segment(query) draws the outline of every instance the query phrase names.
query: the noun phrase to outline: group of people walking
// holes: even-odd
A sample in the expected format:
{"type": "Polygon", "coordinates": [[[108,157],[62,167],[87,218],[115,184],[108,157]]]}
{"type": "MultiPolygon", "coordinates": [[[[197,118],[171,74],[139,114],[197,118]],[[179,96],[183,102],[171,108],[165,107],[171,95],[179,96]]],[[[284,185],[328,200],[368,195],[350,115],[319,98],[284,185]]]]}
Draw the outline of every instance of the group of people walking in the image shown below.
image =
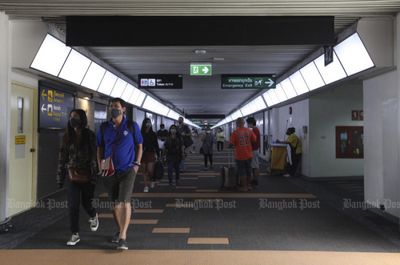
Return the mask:
{"type": "MultiPolygon", "coordinates": [[[[90,230],[94,232],[99,229],[99,214],[92,204],[96,185],[100,175],[111,199],[111,204],[114,220],[117,226],[115,233],[110,238],[110,242],[117,244],[117,250],[128,250],[127,233],[131,218],[131,197],[139,167],[143,166],[144,174],[144,193],[155,187],[154,171],[157,161],[165,164],[168,168],[168,178],[171,186],[176,186],[180,178],[180,172],[185,171],[185,158],[189,152],[193,151],[192,147],[194,143],[191,130],[180,116],[177,125],[171,125],[167,131],[163,123],[157,132],[153,131],[152,121],[148,118],[144,119],[141,126],[125,117],[126,107],[126,102],[119,98],[113,98],[110,104],[111,120],[102,123],[96,134],[87,127],[88,123],[85,111],[81,109],[73,109],[70,113],[66,131],[63,137],[59,157],[57,180],[58,185],[61,189],[66,181],[68,185],[68,199],[70,226],[72,234],[66,245],[73,246],[80,242],[79,210],[81,204],[89,216],[89,222],[90,230]]],[[[247,119],[248,128],[244,128],[244,118],[240,118],[236,121],[237,127],[230,137],[230,145],[235,147],[235,157],[237,170],[241,185],[241,191],[251,190],[253,186],[258,184],[259,168],[258,156],[257,152],[260,146],[260,135],[253,117],[247,119]]],[[[204,156],[204,168],[213,168],[213,152],[215,138],[217,143],[217,151],[223,151],[225,139],[225,134],[220,128],[215,136],[208,127],[200,138],[201,144],[200,151],[204,156]]]]}

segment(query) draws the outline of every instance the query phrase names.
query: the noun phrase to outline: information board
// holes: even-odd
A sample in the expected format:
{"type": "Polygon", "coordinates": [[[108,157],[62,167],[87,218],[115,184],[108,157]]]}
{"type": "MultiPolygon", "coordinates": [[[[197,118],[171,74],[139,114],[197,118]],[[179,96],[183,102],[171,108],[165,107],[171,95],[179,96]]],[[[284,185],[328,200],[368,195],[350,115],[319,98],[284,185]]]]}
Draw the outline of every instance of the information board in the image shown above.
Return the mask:
{"type": "Polygon", "coordinates": [[[224,89],[268,89],[275,88],[276,86],[275,74],[240,74],[236,75],[221,75],[221,88],[224,89]]]}
{"type": "Polygon", "coordinates": [[[39,129],[65,129],[69,120],[69,113],[74,107],[74,94],[66,92],[56,89],[56,87],[50,85],[39,83],[39,129]]]}
{"type": "Polygon", "coordinates": [[[139,88],[144,89],[182,89],[182,75],[168,74],[139,74],[138,77],[139,88]]]}

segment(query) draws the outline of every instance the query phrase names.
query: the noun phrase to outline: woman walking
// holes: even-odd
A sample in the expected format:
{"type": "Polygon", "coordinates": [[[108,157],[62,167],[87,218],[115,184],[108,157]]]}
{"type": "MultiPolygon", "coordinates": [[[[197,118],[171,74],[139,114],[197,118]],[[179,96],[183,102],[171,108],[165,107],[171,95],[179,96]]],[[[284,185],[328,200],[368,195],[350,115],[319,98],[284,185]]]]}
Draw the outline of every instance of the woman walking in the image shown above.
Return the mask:
{"type": "Polygon", "coordinates": [[[89,222],[91,231],[97,231],[99,224],[98,215],[96,209],[92,206],[92,202],[94,195],[95,186],[98,170],[96,155],[96,138],[94,132],[87,128],[87,119],[85,111],[81,109],[73,109],[69,115],[69,121],[67,125],[67,130],[63,137],[61,149],[59,155],[59,160],[57,178],[58,186],[61,189],[68,174],[68,202],[70,222],[70,227],[72,234],[71,238],[67,243],[68,246],[75,246],[80,240],[79,213],[81,204],[89,216],[89,222]]]}
{"type": "Polygon", "coordinates": [[[169,184],[175,186],[179,180],[180,166],[184,153],[184,146],[183,141],[179,135],[176,125],[171,125],[169,129],[169,136],[165,142],[165,146],[166,158],[168,166],[168,172],[169,184]],[[175,179],[173,175],[174,170],[175,172],[175,179]]]}
{"type": "Polygon", "coordinates": [[[160,151],[158,143],[157,134],[153,131],[152,126],[151,120],[149,118],[145,118],[142,123],[141,131],[143,138],[143,151],[142,162],[144,169],[144,192],[149,192],[149,183],[151,188],[155,188],[154,174],[154,170],[156,159],[160,157],[160,151]]]}
{"type": "Polygon", "coordinates": [[[208,162],[209,160],[211,170],[213,167],[213,150],[214,138],[212,134],[210,129],[206,129],[206,134],[204,135],[203,136],[201,140],[202,142],[202,147],[201,147],[204,157],[204,168],[207,169],[208,167],[208,162]]]}

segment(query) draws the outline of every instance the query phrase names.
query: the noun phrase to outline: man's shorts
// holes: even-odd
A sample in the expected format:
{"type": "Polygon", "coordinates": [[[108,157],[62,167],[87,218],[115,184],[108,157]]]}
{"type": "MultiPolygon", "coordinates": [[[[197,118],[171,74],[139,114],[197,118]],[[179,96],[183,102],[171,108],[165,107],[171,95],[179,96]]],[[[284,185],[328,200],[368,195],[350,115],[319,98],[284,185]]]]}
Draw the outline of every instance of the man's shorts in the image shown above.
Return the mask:
{"type": "Polygon", "coordinates": [[[113,202],[130,202],[134,186],[135,178],[136,180],[136,175],[135,171],[131,168],[124,172],[118,172],[113,176],[105,179],[104,182],[105,185],[109,191],[109,193],[113,202]]]}
{"type": "Polygon", "coordinates": [[[251,163],[252,159],[247,159],[249,160],[236,160],[237,170],[237,172],[239,177],[250,177],[251,175],[251,163]]]}
{"type": "Polygon", "coordinates": [[[253,153],[253,155],[251,163],[251,168],[254,169],[258,169],[260,167],[259,164],[258,150],[254,150],[253,153]]]}

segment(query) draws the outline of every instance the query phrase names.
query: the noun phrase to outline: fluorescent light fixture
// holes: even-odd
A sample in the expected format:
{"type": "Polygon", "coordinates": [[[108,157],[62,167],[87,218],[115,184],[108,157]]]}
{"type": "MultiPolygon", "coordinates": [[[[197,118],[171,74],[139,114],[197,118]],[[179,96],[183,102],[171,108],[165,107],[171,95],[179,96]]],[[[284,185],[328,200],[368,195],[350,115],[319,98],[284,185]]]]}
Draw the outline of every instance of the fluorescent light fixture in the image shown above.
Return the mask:
{"type": "Polygon", "coordinates": [[[272,101],[272,104],[270,105],[275,105],[279,103],[280,103],[280,102],[274,90],[276,89],[271,89],[267,91],[267,92],[269,96],[272,101]]]}
{"type": "Polygon", "coordinates": [[[136,106],[141,107],[146,96],[147,95],[135,87],[134,88],[133,86],[134,90],[129,100],[130,103],[136,106]]]}
{"type": "Polygon", "coordinates": [[[168,117],[174,120],[178,120],[180,116],[178,113],[172,110],[170,110],[167,115],[167,117],[168,117]]]}
{"type": "Polygon", "coordinates": [[[297,96],[297,94],[289,78],[287,78],[280,83],[287,97],[287,99],[290,99],[297,96]]]}
{"type": "Polygon", "coordinates": [[[372,67],[375,66],[369,55],[358,34],[359,33],[355,33],[334,47],[334,50],[340,60],[347,74],[348,75],[352,75],[372,67]]]}
{"type": "Polygon", "coordinates": [[[308,87],[303,78],[299,70],[289,77],[292,84],[298,96],[299,95],[309,92],[309,91],[308,87]]]}
{"type": "Polygon", "coordinates": [[[67,80],[76,84],[81,84],[82,80],[84,77],[91,63],[91,60],[78,52],[72,49],[67,59],[64,64],[58,77],[67,80]]]}
{"type": "Polygon", "coordinates": [[[280,84],[277,84],[275,89],[272,89],[271,92],[275,94],[277,99],[278,99],[278,103],[282,102],[287,100],[287,98],[286,94],[283,89],[280,82],[280,84]]]}
{"type": "Polygon", "coordinates": [[[232,122],[233,120],[231,115],[228,116],[223,120],[227,122],[232,122]]]}
{"type": "Polygon", "coordinates": [[[108,95],[110,95],[111,92],[116,82],[117,78],[115,75],[108,71],[107,71],[103,78],[103,79],[98,89],[98,92],[108,95]]]}
{"type": "Polygon", "coordinates": [[[93,62],[90,65],[88,70],[81,84],[83,86],[93,90],[97,91],[98,88],[103,78],[106,71],[104,68],[93,62]]]}
{"type": "Polygon", "coordinates": [[[270,91],[268,91],[264,93],[263,96],[265,100],[266,101],[268,106],[270,106],[274,105],[274,104],[271,98],[270,97],[269,93],[268,92],[270,91]]]}
{"type": "Polygon", "coordinates": [[[127,85],[127,82],[120,78],[118,78],[112,91],[110,96],[114,98],[117,97],[122,97],[122,95],[127,85]]]}
{"type": "Polygon", "coordinates": [[[156,100],[150,96],[147,96],[145,101],[143,105],[143,108],[148,110],[154,113],[161,114],[159,115],[167,116],[167,115],[170,110],[169,108],[156,100]]]}
{"type": "Polygon", "coordinates": [[[134,90],[134,87],[130,84],[128,82],[124,90],[124,91],[121,96],[121,98],[127,102],[129,102],[129,101],[134,90]]]}
{"type": "Polygon", "coordinates": [[[310,91],[314,90],[325,85],[325,83],[322,78],[316,66],[312,60],[311,62],[302,68],[301,67],[300,71],[310,91]]]}
{"type": "Polygon", "coordinates": [[[335,53],[333,53],[333,62],[332,62],[326,66],[324,64],[324,54],[319,57],[314,61],[320,73],[326,84],[329,84],[341,79],[345,78],[347,76],[337,57],[335,53]]]}
{"type": "Polygon", "coordinates": [[[231,115],[232,116],[232,120],[234,120],[234,121],[241,117],[243,117],[243,115],[240,110],[238,110],[231,115]]]}
{"type": "Polygon", "coordinates": [[[48,34],[45,38],[30,67],[55,76],[57,76],[67,57],[71,49],[72,48],[68,47],[62,42],[52,36],[48,34]]]}

